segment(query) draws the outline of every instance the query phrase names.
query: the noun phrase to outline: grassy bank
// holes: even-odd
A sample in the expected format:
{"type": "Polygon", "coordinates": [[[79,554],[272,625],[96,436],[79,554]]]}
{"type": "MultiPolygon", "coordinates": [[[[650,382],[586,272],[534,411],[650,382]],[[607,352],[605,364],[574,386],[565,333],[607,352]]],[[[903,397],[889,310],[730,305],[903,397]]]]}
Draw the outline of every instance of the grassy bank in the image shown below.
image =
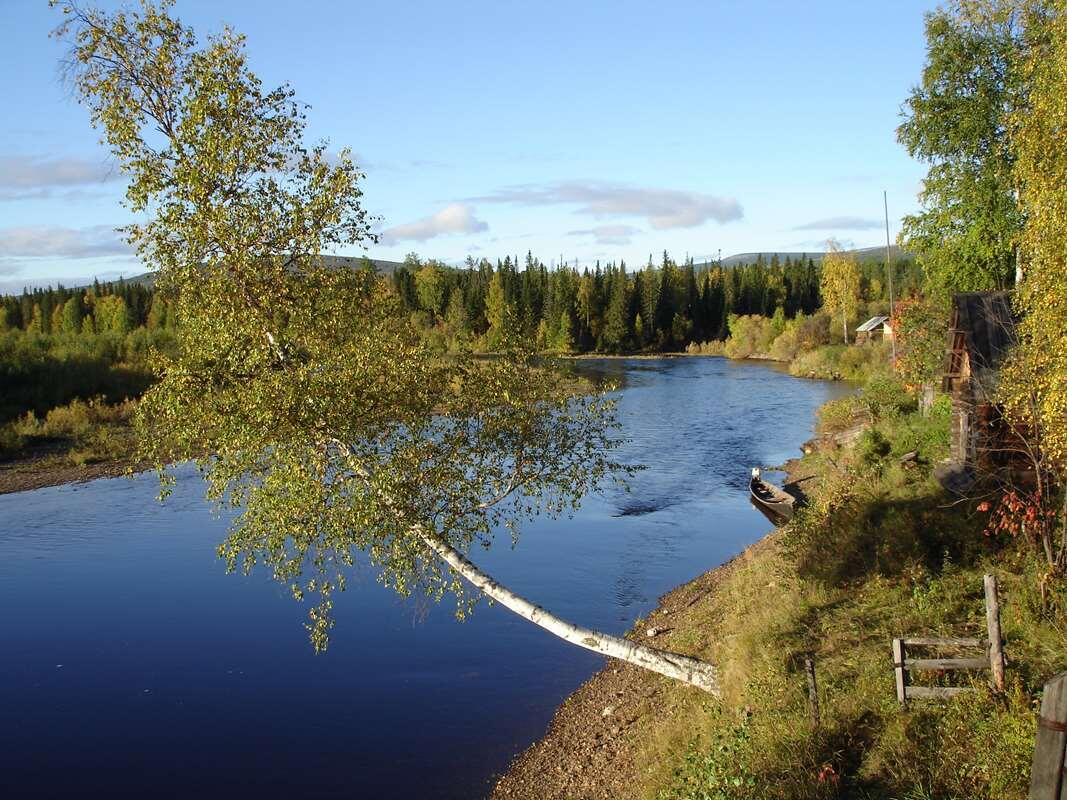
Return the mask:
{"type": "Polygon", "coordinates": [[[29,411],[16,420],[0,426],[0,494],[120,474],[133,462],[136,456],[136,439],[131,420],[137,401],[129,400],[109,404],[99,397],[88,401],[78,400],[51,409],[41,417],[29,411]]]}
{"type": "MultiPolygon", "coordinates": [[[[1062,585],[1040,584],[1038,564],[1022,542],[990,536],[978,501],[960,503],[945,494],[930,474],[932,465],[947,454],[949,408],[943,400],[924,418],[899,390],[875,382],[865,394],[824,407],[820,425],[830,430],[863,418],[872,426],[849,448],[824,448],[794,466],[813,499],[792,524],[730,570],[707,600],[696,604],[661,645],[700,654],[721,665],[724,695],[721,705],[680,687],[667,686],[654,722],[635,731],[642,754],[641,796],[663,800],[694,798],[1022,798],[1026,796],[1040,686],[1067,663],[1067,592],[1062,585]],[[993,571],[1001,582],[1003,624],[1009,663],[1007,692],[997,696],[986,687],[984,672],[967,678],[979,691],[948,702],[916,701],[905,711],[896,702],[890,652],[891,637],[905,635],[985,636],[982,575],[993,571]],[[820,687],[823,723],[815,728],[810,719],[802,661],[808,652],[814,655],[820,687]],[[900,464],[900,455],[917,449],[921,464],[900,464]]],[[[961,675],[927,674],[933,683],[959,683],[961,675]]]]}

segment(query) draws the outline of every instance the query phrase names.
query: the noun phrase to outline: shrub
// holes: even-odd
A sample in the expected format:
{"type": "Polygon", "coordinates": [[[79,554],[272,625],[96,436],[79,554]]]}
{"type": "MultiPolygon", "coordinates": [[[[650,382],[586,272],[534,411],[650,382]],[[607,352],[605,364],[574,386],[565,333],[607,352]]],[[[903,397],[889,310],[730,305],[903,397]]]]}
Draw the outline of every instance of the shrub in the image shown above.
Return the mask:
{"type": "Polygon", "coordinates": [[[877,464],[890,454],[892,447],[888,439],[879,431],[874,428],[863,432],[858,441],[856,447],[857,454],[862,461],[869,465],[877,464]]]}
{"type": "Polygon", "coordinates": [[[65,437],[77,439],[84,437],[89,431],[92,423],[89,405],[81,400],[76,400],[65,406],[60,406],[52,409],[47,413],[42,430],[45,435],[55,437],[65,437]]]}
{"type": "Polygon", "coordinates": [[[810,351],[830,343],[830,317],[821,311],[809,316],[803,316],[796,318],[799,320],[796,330],[798,344],[801,351],[810,351]]]}
{"type": "Polygon", "coordinates": [[[686,352],[690,354],[703,355],[711,355],[720,356],[724,355],[724,342],[717,340],[710,340],[702,343],[692,342],[686,347],[686,352]]]}
{"type": "Polygon", "coordinates": [[[759,315],[730,315],[728,321],[730,336],[725,342],[724,351],[725,355],[732,359],[742,359],[767,353],[776,334],[774,321],[759,315]]]}
{"type": "Polygon", "coordinates": [[[24,438],[29,437],[38,436],[42,434],[42,426],[40,421],[32,411],[28,411],[23,415],[10,425],[17,435],[24,438]]]}
{"type": "Polygon", "coordinates": [[[20,450],[24,443],[24,439],[15,429],[14,425],[5,425],[0,427],[0,459],[7,458],[20,450]]]}
{"type": "Polygon", "coordinates": [[[892,378],[879,376],[871,379],[863,389],[860,398],[860,403],[873,421],[895,417],[903,413],[913,411],[918,407],[915,398],[909,394],[903,384],[892,378]]]}
{"type": "Polygon", "coordinates": [[[819,408],[817,414],[817,431],[822,434],[828,434],[837,433],[848,429],[854,424],[858,409],[856,396],[848,396],[829,401],[819,408]]]}

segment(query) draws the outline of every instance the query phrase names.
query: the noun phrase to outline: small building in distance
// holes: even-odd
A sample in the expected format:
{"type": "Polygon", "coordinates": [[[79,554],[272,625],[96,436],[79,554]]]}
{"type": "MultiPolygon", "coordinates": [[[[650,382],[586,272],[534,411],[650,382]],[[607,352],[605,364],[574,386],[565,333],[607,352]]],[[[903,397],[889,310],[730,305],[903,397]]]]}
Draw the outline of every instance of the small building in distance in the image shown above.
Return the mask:
{"type": "Polygon", "coordinates": [[[942,389],[952,397],[951,444],[951,459],[958,465],[987,471],[1010,465],[1018,451],[1019,440],[1005,421],[994,399],[1000,365],[1008,352],[1017,343],[1016,324],[1008,292],[991,292],[958,293],[953,299],[942,389]]]}
{"type": "Polygon", "coordinates": [[[859,344],[880,339],[892,340],[893,334],[889,316],[875,316],[856,328],[855,335],[855,343],[859,344]]]}

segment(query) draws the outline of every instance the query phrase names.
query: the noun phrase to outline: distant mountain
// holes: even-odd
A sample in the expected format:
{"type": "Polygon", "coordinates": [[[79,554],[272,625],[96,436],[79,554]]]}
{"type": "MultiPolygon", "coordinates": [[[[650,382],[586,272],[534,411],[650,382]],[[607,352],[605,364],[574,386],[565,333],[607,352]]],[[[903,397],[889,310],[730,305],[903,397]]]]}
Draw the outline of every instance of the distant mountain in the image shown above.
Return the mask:
{"type": "MultiPolygon", "coordinates": [[[[766,251],[764,252],[750,252],[731,255],[722,259],[722,266],[729,267],[750,263],[755,263],[761,255],[764,263],[769,263],[775,255],[782,264],[789,257],[793,262],[810,259],[816,264],[820,264],[825,254],[821,252],[780,252],[766,251]]],[[[885,262],[885,247],[878,246],[844,251],[856,257],[859,263],[885,262]]],[[[890,248],[893,261],[910,258],[911,254],[894,245],[890,248]]],[[[698,268],[705,266],[718,266],[716,261],[707,261],[694,266],[698,268]]]]}
{"type": "MultiPolygon", "coordinates": [[[[334,268],[357,268],[369,261],[380,274],[391,274],[398,268],[402,266],[401,262],[376,259],[370,259],[362,257],[336,256],[321,256],[324,265],[334,268]]],[[[155,271],[148,271],[120,279],[127,284],[140,284],[150,287],[154,285],[156,276],[155,271]]],[[[106,283],[118,282],[119,279],[109,279],[101,282],[106,283]]]]}

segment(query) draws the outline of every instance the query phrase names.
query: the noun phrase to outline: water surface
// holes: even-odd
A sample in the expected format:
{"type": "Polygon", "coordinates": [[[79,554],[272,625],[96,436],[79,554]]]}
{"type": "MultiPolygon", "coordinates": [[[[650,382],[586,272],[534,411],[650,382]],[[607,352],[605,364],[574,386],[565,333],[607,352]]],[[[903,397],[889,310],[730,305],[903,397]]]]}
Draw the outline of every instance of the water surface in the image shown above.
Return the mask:
{"type": "MultiPolygon", "coordinates": [[[[456,623],[449,608],[400,601],[364,570],[334,602],[338,620],[327,655],[314,656],[302,625],[307,611],[266,575],[228,576],[214,552],[227,526],[203,501],[203,484],[191,469],[183,468],[174,494],[160,506],[153,474],[0,496],[0,797],[311,797],[460,799],[483,797],[512,757],[542,734],[557,704],[604,663],[602,658],[562,642],[499,607],[480,605],[468,623],[456,623]]],[[[579,369],[624,379],[619,410],[629,441],[622,458],[646,465],[626,493],[614,488],[589,498],[574,518],[528,524],[514,551],[504,535],[493,552],[474,552],[476,561],[511,587],[574,622],[620,634],[655,605],[657,596],[733,556],[765,533],[770,525],[748,502],[747,469],[785,461],[809,435],[815,407],[845,390],[843,386],[795,379],[770,366],[691,357],[687,359],[581,361],[579,369]]]]}

